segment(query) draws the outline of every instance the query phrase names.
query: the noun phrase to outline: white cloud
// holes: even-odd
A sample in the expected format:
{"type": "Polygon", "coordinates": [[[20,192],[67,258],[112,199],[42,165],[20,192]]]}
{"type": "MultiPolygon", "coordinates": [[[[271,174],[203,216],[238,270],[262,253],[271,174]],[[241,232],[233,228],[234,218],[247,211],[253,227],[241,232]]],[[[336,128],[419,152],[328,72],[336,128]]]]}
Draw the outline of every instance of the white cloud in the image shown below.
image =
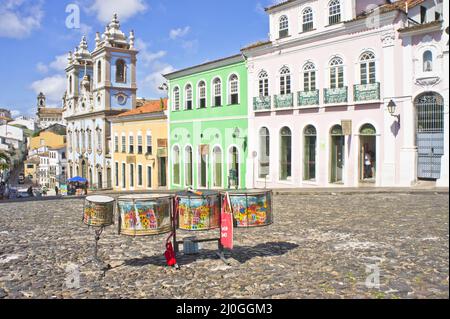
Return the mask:
{"type": "Polygon", "coordinates": [[[139,51],[139,60],[142,61],[143,66],[147,67],[148,66],[154,61],[166,56],[167,52],[162,50],[161,50],[157,52],[152,52],[148,50],[149,45],[141,39],[137,37],[135,46],[139,51]]]}
{"type": "Polygon", "coordinates": [[[44,74],[48,72],[48,66],[41,62],[39,62],[36,66],[36,68],[39,72],[44,74]]]}
{"type": "Polygon", "coordinates": [[[181,45],[182,47],[182,48],[191,53],[196,53],[198,50],[198,40],[190,40],[188,41],[183,41],[181,45]]]}
{"type": "Polygon", "coordinates": [[[13,119],[21,115],[21,111],[19,110],[11,110],[11,115],[13,119]]]}
{"type": "Polygon", "coordinates": [[[63,96],[66,89],[66,77],[61,75],[53,75],[55,76],[50,76],[40,80],[36,81],[31,84],[31,89],[37,94],[43,92],[46,96],[49,105],[55,104],[60,105],[63,96]]]}
{"type": "Polygon", "coordinates": [[[180,37],[182,37],[188,34],[191,28],[189,27],[191,26],[187,26],[183,28],[171,29],[169,35],[170,39],[175,40],[180,37]]]}
{"type": "Polygon", "coordinates": [[[63,55],[56,56],[55,60],[51,62],[49,66],[53,69],[57,71],[64,71],[67,66],[68,62],[68,54],[61,54],[63,55]]]}
{"type": "Polygon", "coordinates": [[[144,89],[148,89],[152,95],[152,97],[158,96],[162,96],[164,93],[157,88],[167,81],[162,75],[175,71],[172,65],[165,63],[158,63],[154,65],[153,72],[146,76],[141,84],[140,88],[144,89]]]}
{"type": "Polygon", "coordinates": [[[141,13],[147,10],[148,6],[144,0],[94,0],[93,5],[88,9],[96,12],[97,18],[100,22],[105,23],[110,22],[112,17],[114,13],[117,13],[120,21],[124,21],[133,16],[139,13],[141,13]]]}
{"type": "Polygon", "coordinates": [[[40,28],[44,13],[42,9],[42,0],[28,1],[26,3],[22,0],[7,0],[0,5],[0,37],[15,38],[19,39],[28,37],[34,29],[40,28]]]}

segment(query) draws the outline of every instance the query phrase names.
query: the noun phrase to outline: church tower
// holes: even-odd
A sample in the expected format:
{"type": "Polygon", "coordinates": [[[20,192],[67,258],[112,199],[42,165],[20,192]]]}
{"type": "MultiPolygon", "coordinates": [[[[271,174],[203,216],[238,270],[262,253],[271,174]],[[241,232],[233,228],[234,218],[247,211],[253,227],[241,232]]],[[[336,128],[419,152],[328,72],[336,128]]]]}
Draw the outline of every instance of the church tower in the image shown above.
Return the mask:
{"type": "Polygon", "coordinates": [[[106,27],[105,31],[102,36],[97,32],[95,41],[96,47],[92,53],[93,71],[94,69],[93,83],[94,103],[96,109],[107,110],[115,110],[132,109],[136,108],[136,93],[137,89],[136,80],[136,56],[138,52],[134,47],[134,32],[131,31],[128,40],[124,33],[120,30],[120,23],[115,13],[112,20],[106,27]]]}
{"type": "Polygon", "coordinates": [[[37,104],[38,110],[41,108],[45,108],[46,106],[46,98],[45,96],[41,91],[37,97],[37,104]]]}

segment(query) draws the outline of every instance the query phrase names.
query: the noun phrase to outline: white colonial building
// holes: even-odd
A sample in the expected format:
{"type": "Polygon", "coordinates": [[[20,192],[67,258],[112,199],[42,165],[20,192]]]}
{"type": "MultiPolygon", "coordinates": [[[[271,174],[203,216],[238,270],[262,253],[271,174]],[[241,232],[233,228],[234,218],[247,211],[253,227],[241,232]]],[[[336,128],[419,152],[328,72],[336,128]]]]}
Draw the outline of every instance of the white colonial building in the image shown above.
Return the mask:
{"type": "Polygon", "coordinates": [[[122,112],[136,107],[136,56],[138,52],[134,47],[134,34],[132,30],[128,39],[120,29],[120,25],[116,14],[101,37],[99,33],[96,34],[94,51],[89,52],[85,36],[73,54],[69,53],[69,63],[66,69],[67,81],[67,90],[64,99],[64,117],[67,122],[67,133],[68,173],[69,177],[80,176],[87,178],[91,186],[98,188],[111,188],[111,164],[110,131],[111,127],[110,118],[122,112]]]}
{"type": "Polygon", "coordinates": [[[63,118],[63,108],[53,108],[47,107],[46,103],[46,99],[45,95],[41,92],[37,98],[37,113],[38,129],[45,129],[55,124],[66,125],[66,121],[63,118]]]}
{"type": "Polygon", "coordinates": [[[421,179],[436,181],[438,186],[448,186],[448,93],[448,0],[416,0],[391,2],[383,0],[289,0],[266,9],[270,23],[269,39],[246,47],[242,51],[247,60],[248,71],[249,121],[249,153],[254,156],[247,161],[247,187],[286,188],[290,187],[371,186],[412,186],[421,179]]]}

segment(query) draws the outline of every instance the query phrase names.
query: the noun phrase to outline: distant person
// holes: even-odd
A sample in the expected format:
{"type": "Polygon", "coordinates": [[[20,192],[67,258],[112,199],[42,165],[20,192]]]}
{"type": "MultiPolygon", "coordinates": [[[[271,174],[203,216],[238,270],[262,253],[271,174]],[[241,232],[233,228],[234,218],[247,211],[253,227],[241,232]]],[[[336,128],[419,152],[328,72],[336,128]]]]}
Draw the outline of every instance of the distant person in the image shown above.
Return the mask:
{"type": "Polygon", "coordinates": [[[57,186],[55,186],[55,195],[58,196],[59,192],[59,190],[57,186]]]}
{"type": "Polygon", "coordinates": [[[364,172],[365,178],[369,178],[372,177],[372,157],[370,153],[371,152],[366,152],[364,158],[364,172]]]}
{"type": "Polygon", "coordinates": [[[33,189],[31,185],[27,190],[28,195],[31,197],[35,196],[33,194],[33,189]]]}
{"type": "Polygon", "coordinates": [[[45,197],[47,194],[47,192],[48,190],[46,186],[45,185],[42,191],[42,193],[45,197]]]}

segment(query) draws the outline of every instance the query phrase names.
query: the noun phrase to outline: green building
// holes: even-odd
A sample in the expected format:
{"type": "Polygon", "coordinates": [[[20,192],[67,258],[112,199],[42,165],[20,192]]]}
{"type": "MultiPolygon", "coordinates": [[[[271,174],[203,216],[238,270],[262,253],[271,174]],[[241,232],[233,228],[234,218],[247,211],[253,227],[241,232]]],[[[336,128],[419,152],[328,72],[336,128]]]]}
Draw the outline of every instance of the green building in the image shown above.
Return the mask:
{"type": "Polygon", "coordinates": [[[183,189],[191,187],[195,189],[202,189],[245,188],[246,182],[246,165],[248,146],[247,132],[248,128],[247,87],[247,70],[243,55],[236,55],[230,57],[210,62],[181,70],[165,75],[168,81],[169,99],[169,171],[170,189],[183,189]]]}

